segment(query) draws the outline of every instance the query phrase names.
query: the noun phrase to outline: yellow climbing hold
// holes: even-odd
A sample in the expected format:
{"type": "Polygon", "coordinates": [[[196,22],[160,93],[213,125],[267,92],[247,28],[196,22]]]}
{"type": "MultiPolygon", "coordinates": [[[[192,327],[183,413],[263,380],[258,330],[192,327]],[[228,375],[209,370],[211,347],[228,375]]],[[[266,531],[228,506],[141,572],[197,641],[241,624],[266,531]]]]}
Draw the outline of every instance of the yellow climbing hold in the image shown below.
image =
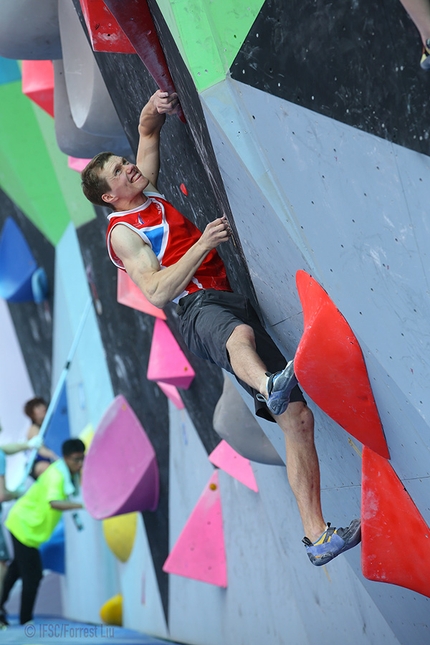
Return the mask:
{"type": "Polygon", "coordinates": [[[116,557],[122,562],[126,562],[130,556],[133,546],[135,538],[137,526],[137,512],[117,516],[103,520],[103,530],[106,541],[109,547],[116,557]]]}
{"type": "Polygon", "coordinates": [[[89,448],[91,444],[94,434],[94,429],[91,423],[88,423],[82,431],[79,436],[79,438],[84,442],[86,451],[88,451],[89,448]]]}
{"type": "Polygon", "coordinates": [[[107,624],[112,625],[122,626],[122,595],[119,594],[114,596],[104,603],[100,610],[100,617],[103,622],[107,624]]]}

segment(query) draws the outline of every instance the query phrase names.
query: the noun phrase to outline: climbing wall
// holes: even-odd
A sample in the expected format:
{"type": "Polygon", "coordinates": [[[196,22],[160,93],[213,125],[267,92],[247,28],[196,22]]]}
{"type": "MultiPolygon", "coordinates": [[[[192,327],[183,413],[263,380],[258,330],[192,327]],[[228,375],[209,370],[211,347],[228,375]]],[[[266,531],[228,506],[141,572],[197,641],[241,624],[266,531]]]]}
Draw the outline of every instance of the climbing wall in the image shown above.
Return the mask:
{"type": "MultiPolygon", "coordinates": [[[[280,643],[428,643],[430,561],[425,553],[429,532],[429,470],[428,333],[429,161],[427,112],[430,77],[419,69],[420,42],[416,30],[400,4],[352,2],[226,2],[150,0],[49,0],[31,22],[18,19],[32,11],[32,0],[3,0],[0,12],[0,152],[0,229],[10,216],[18,226],[38,266],[46,270],[49,290],[44,302],[8,302],[6,320],[13,322],[17,343],[2,348],[0,369],[7,374],[6,362],[25,362],[33,391],[48,398],[54,390],[89,297],[93,302],[67,381],[70,434],[89,437],[88,478],[83,491],[88,511],[80,512],[83,530],[65,516],[66,572],[63,581],[63,609],[66,617],[97,622],[100,607],[116,594],[122,594],[124,625],[164,638],[202,645],[280,643]],[[189,354],[180,338],[174,306],[151,312],[138,293],[122,282],[107,257],[104,239],[107,210],[88,206],[81,194],[76,169],[103,148],[133,157],[138,143],[136,124],[142,106],[157,86],[177,90],[183,114],[168,118],[162,132],[160,188],[171,202],[201,228],[224,212],[233,226],[233,241],[220,249],[234,288],[251,299],[287,359],[297,353],[297,372],[315,416],[325,518],[339,527],[362,515],[363,544],[322,569],[311,567],[303,547],[300,518],[285,474],[283,438],[278,426],[253,418],[248,397],[222,371],[189,354]],[[144,482],[145,495],[137,494],[135,482],[144,482]],[[324,387],[335,374],[337,387],[324,387]],[[105,495],[113,480],[116,495],[105,495]]],[[[0,400],[0,422],[11,419],[17,396],[0,400]]]]}

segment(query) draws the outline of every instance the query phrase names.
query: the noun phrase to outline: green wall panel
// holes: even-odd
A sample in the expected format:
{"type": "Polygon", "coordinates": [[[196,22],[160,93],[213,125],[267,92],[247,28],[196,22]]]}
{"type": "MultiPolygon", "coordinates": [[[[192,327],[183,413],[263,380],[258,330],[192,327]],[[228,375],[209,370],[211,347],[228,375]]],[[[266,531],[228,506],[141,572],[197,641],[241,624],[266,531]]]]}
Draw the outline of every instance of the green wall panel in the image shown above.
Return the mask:
{"type": "Polygon", "coordinates": [[[69,216],[76,228],[95,218],[95,212],[93,207],[83,195],[81,187],[80,173],[69,168],[68,163],[68,156],[63,153],[58,147],[55,134],[54,122],[52,118],[35,104],[31,102],[34,113],[40,128],[41,134],[45,142],[47,151],[50,157],[55,175],[58,185],[67,207],[69,216]]]}
{"type": "Polygon", "coordinates": [[[229,69],[263,4],[263,0],[237,0],[233,3],[229,0],[158,0],[159,7],[189,69],[198,90],[201,91],[224,79],[229,69]]]}
{"type": "Polygon", "coordinates": [[[94,217],[93,210],[81,194],[78,174],[67,168],[67,158],[58,148],[55,138],[54,121],[21,93],[21,81],[0,85],[0,186],[50,242],[55,245],[59,241],[71,219],[77,224],[82,223],[94,217]]]}

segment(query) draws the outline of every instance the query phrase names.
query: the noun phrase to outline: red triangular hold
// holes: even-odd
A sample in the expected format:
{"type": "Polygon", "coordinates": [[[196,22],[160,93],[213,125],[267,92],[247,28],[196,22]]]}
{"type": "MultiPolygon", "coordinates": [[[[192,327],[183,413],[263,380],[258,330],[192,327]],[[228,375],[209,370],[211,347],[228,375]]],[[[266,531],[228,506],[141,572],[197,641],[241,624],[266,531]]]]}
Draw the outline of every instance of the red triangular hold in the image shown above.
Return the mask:
{"type": "Polygon", "coordinates": [[[189,388],[195,375],[194,371],[167,325],[163,320],[156,319],[154,329],[148,366],[147,376],[148,380],[159,381],[185,389],[189,388]]]}
{"type": "Polygon", "coordinates": [[[218,473],[214,472],[209,481],[163,567],[163,571],[222,587],[227,587],[227,571],[223,528],[221,498],[219,488],[218,473]]]}
{"type": "Polygon", "coordinates": [[[54,74],[52,61],[48,60],[27,60],[22,62],[22,92],[35,103],[54,118],[54,74]]]}
{"type": "Polygon", "coordinates": [[[255,492],[258,492],[258,487],[250,461],[239,454],[223,439],[209,456],[209,461],[216,466],[255,492]]]}
{"type": "Polygon", "coordinates": [[[117,278],[117,301],[122,304],[161,319],[166,320],[166,316],[163,311],[163,310],[151,304],[144,295],[136,284],[131,279],[125,271],[118,269],[117,278]]]}
{"type": "Polygon", "coordinates": [[[99,52],[134,54],[135,50],[112,14],[106,6],[103,0],[80,0],[82,11],[87,27],[93,50],[99,52]]]}
{"type": "Polygon", "coordinates": [[[389,462],[366,447],[363,451],[362,468],[362,565],[363,575],[371,580],[399,585],[430,597],[430,529],[389,462]]]}
{"type": "Polygon", "coordinates": [[[349,433],[383,457],[389,458],[389,453],[379,416],[369,381],[366,367],[360,346],[350,326],[324,290],[310,275],[303,271],[298,271],[296,275],[297,288],[303,309],[304,319],[304,332],[295,356],[294,366],[296,375],[300,384],[317,405],[349,433]]]}

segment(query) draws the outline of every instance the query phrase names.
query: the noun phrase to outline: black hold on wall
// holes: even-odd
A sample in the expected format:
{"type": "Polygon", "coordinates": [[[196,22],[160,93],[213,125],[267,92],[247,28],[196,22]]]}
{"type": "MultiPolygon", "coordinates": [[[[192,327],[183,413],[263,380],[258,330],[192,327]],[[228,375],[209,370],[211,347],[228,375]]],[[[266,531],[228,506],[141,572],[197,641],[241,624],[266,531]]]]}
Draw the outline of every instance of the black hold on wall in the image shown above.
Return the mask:
{"type": "Polygon", "coordinates": [[[231,74],[234,79],[362,130],[424,154],[430,154],[430,127],[428,116],[430,101],[430,74],[420,69],[421,42],[417,30],[399,2],[395,0],[368,2],[364,0],[340,0],[336,2],[321,0],[300,1],[266,0],[231,68],[231,74]]]}
{"type": "Polygon", "coordinates": [[[55,264],[55,250],[53,246],[22,212],[9,198],[4,192],[0,190],[0,231],[8,217],[12,217],[20,229],[30,248],[39,267],[43,267],[47,275],[49,287],[49,293],[46,301],[39,304],[33,302],[13,303],[8,303],[9,310],[34,392],[36,396],[41,396],[49,401],[51,394],[52,338],[52,316],[55,264]]]}

